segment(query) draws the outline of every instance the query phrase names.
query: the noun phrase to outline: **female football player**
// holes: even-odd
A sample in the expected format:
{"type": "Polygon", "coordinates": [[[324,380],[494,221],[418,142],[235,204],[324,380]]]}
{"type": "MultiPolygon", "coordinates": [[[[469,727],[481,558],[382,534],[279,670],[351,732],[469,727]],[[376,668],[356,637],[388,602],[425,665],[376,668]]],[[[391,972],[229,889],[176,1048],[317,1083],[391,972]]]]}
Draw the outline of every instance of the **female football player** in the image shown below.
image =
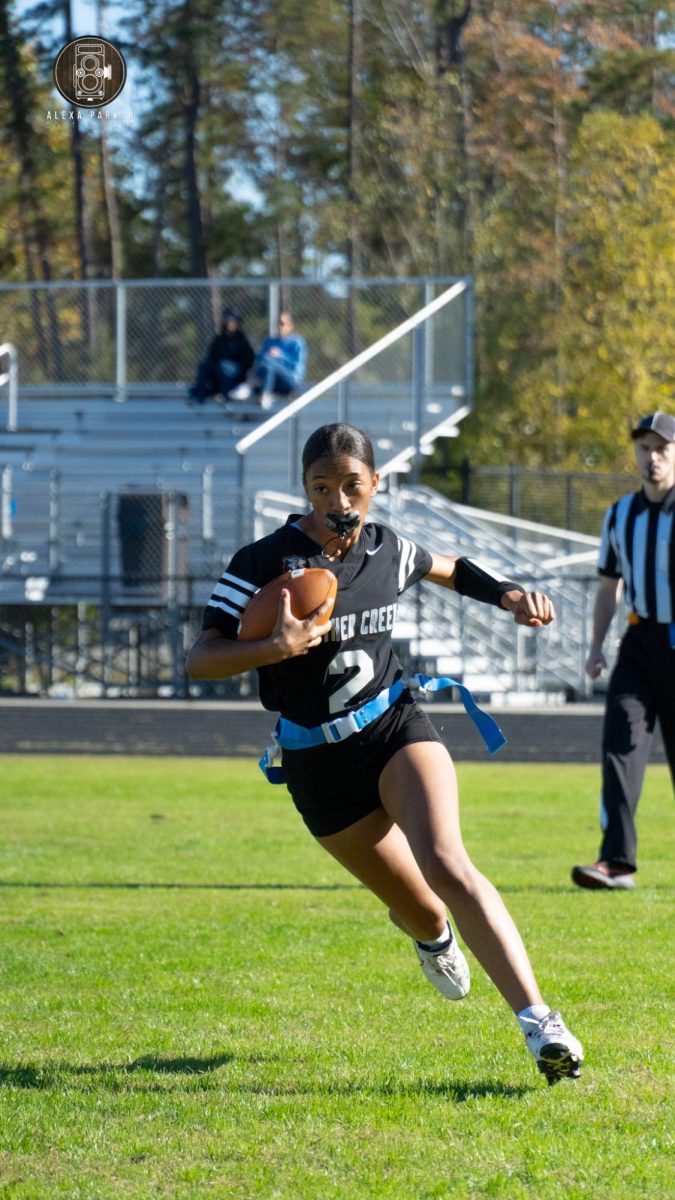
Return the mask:
{"type": "Polygon", "coordinates": [[[187,657],[187,671],[195,679],[220,679],[257,669],[263,707],[282,713],[278,727],[284,780],[307,827],[321,845],[388,907],[391,920],[411,938],[426,978],[448,999],[459,1000],[469,992],[469,968],[446,917],[449,908],[459,932],[515,1013],[537,1065],[549,1082],[578,1075],[584,1052],[559,1015],[543,1002],[523,942],[495,887],[474,867],[462,843],[455,770],[436,730],[402,682],[402,670],[391,644],[397,597],[418,580],[425,579],[511,613],[516,623],[538,629],[554,620],[551,599],[491,574],[470,559],[432,553],[366,517],[379,481],[370,439],[350,424],[324,425],[311,435],[303,450],[303,481],[310,511],[289,517],[283,528],[236,552],[206,606],[203,628],[187,657]],[[240,617],[252,594],[284,571],[302,566],[328,568],[338,577],[338,592],[330,621],[324,604],[303,621],[292,616],[288,592],[282,591],[275,629],[260,641],[236,640],[240,617]]]}

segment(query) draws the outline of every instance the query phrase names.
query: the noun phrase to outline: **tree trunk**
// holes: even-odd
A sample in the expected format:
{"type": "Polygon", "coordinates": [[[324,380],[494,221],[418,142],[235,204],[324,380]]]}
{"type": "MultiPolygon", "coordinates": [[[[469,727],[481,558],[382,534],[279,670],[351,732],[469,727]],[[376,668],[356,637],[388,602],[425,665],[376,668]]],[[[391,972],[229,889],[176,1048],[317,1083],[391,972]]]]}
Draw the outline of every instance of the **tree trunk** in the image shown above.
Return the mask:
{"type": "Polygon", "coordinates": [[[363,44],[362,37],[362,0],[348,0],[349,37],[348,42],[348,152],[347,175],[347,264],[350,281],[347,318],[347,341],[348,353],[351,358],[358,353],[360,345],[358,323],[357,291],[353,280],[362,276],[362,264],[358,186],[360,163],[361,131],[361,85],[363,44]]]}
{"type": "Polygon", "coordinates": [[[187,214],[190,275],[195,278],[206,277],[207,273],[197,163],[196,133],[200,104],[200,84],[197,67],[193,56],[190,51],[187,58],[183,105],[185,138],[184,151],[185,175],[187,187],[187,214]]]}
{"type": "MultiPolygon", "coordinates": [[[[85,204],[83,142],[80,123],[77,119],[70,121],[71,141],[71,148],[73,160],[73,177],[75,209],[76,240],[78,249],[79,273],[82,280],[88,279],[90,257],[89,253],[85,204]]],[[[92,342],[92,330],[95,323],[91,319],[90,304],[94,294],[88,289],[82,289],[80,305],[82,328],[82,343],[86,356],[91,357],[94,349],[92,342]]],[[[73,39],[72,14],[71,0],[62,0],[65,41],[69,44],[73,39]]]]}
{"type": "Polygon", "coordinates": [[[124,269],[123,246],[117,196],[106,128],[102,123],[100,132],[101,136],[101,168],[102,180],[110,238],[111,266],[111,275],[113,280],[119,280],[123,277],[124,269]]]}
{"type": "MultiPolygon", "coordinates": [[[[460,164],[460,183],[456,191],[460,214],[459,238],[462,251],[462,273],[473,273],[473,251],[476,215],[475,211],[476,185],[472,154],[473,113],[470,79],[461,42],[463,31],[471,15],[471,0],[465,0],[461,11],[456,14],[443,10],[443,6],[439,4],[435,35],[436,68],[439,87],[444,94],[448,89],[448,79],[451,74],[455,77],[460,106],[457,130],[457,148],[460,164]]],[[[445,9],[454,7],[450,0],[446,0],[445,9]]]]}
{"type": "MultiPolygon", "coordinates": [[[[100,122],[101,143],[100,148],[101,177],[105,203],[110,243],[111,276],[114,281],[123,278],[124,265],[123,244],[119,215],[119,209],[105,122],[100,122]]],[[[104,36],[104,0],[97,0],[97,16],[99,33],[104,36]]]]}
{"type": "MultiPolygon", "coordinates": [[[[51,282],[51,269],[48,236],[48,223],[41,204],[42,191],[32,152],[35,135],[30,119],[29,84],[23,70],[19,48],[10,26],[7,6],[0,4],[0,52],[8,95],[12,97],[8,130],[14,144],[19,168],[19,202],[21,210],[26,214],[27,235],[35,248],[42,278],[46,282],[51,282]]],[[[57,315],[52,296],[48,290],[46,298],[48,325],[50,336],[51,368],[59,380],[62,374],[61,341],[57,315]]]]}

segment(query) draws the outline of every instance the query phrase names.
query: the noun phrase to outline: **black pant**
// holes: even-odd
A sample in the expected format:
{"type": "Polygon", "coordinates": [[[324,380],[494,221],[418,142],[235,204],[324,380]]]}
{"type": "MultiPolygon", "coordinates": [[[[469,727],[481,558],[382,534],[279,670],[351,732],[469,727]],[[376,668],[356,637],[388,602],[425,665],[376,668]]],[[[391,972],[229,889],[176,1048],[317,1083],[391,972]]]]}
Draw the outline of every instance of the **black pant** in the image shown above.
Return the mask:
{"type": "Polygon", "coordinates": [[[204,403],[207,398],[216,393],[220,393],[224,398],[228,398],[230,392],[246,380],[247,370],[239,364],[232,362],[214,363],[209,360],[202,360],[198,366],[196,381],[190,391],[191,396],[199,403],[204,403]]]}
{"type": "Polygon", "coordinates": [[[637,839],[634,820],[650,750],[655,721],[658,717],[672,777],[675,782],[675,649],[670,647],[668,627],[664,624],[643,623],[629,628],[621,644],[617,662],[610,678],[604,722],[602,747],[604,834],[599,858],[636,870],[637,839]]]}

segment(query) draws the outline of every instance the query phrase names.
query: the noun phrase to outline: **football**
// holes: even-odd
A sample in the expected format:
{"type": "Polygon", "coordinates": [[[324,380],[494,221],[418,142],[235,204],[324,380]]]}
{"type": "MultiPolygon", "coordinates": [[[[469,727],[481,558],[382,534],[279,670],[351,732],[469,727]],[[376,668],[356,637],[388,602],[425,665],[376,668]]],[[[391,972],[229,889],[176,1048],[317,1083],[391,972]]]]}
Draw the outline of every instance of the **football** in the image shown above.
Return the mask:
{"type": "Polygon", "coordinates": [[[322,620],[327,621],[331,615],[337,590],[337,578],[331,571],[323,568],[300,568],[284,573],[272,580],[253,595],[242,614],[238,635],[239,639],[254,640],[266,638],[271,634],[276,623],[281,591],[285,588],[290,592],[291,611],[296,618],[304,619],[326,600],[330,600],[330,606],[322,620]]]}

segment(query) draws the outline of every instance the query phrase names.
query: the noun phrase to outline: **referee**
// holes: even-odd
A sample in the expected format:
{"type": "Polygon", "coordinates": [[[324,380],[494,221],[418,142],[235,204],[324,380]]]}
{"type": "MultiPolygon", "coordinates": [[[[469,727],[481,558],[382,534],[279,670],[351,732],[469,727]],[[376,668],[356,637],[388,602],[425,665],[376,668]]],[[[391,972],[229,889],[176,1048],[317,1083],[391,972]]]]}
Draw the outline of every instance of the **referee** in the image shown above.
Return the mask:
{"type": "Polygon", "coordinates": [[[672,775],[675,781],[675,417],[659,411],[641,419],[632,432],[642,490],[623,496],[609,508],[604,518],[598,567],[601,580],[595,602],[592,639],[585,669],[594,680],[607,665],[601,650],[623,586],[629,611],[627,627],[608,686],[602,745],[601,847],[598,861],[590,866],[574,866],[571,879],[580,887],[596,889],[633,889],[637,867],[635,818],[655,722],[658,717],[672,775]]]}

